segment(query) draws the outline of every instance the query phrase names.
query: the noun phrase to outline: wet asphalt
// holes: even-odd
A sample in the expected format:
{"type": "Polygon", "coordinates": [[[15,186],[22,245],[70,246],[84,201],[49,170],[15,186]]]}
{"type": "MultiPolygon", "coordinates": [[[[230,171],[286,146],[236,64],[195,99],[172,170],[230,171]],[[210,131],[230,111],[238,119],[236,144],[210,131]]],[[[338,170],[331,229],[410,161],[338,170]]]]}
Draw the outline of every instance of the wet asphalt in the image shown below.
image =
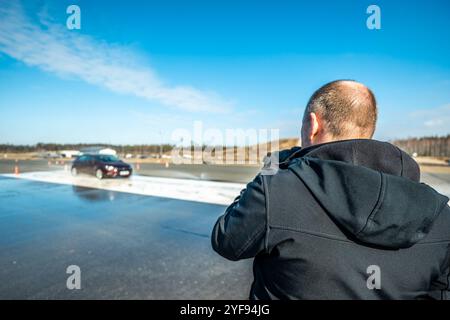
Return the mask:
{"type": "MultiPolygon", "coordinates": [[[[184,164],[178,165],[170,165],[167,168],[164,163],[141,163],[137,169],[137,164],[129,163],[133,165],[135,174],[157,177],[188,179],[215,181],[226,181],[244,183],[251,181],[257,174],[260,168],[258,166],[240,165],[231,166],[217,165],[208,165],[204,164],[196,165],[188,165],[184,164]]],[[[57,165],[54,160],[39,160],[19,160],[17,163],[20,172],[49,171],[65,169],[59,160],[57,165]]],[[[13,173],[16,165],[15,160],[9,159],[0,159],[0,174],[5,173],[13,173]]],[[[70,167],[71,161],[64,162],[70,167]]]]}
{"type": "MultiPolygon", "coordinates": [[[[247,299],[252,280],[251,260],[232,262],[225,260],[213,252],[210,243],[210,234],[217,217],[224,212],[225,206],[140,195],[4,177],[0,177],[0,299],[247,299]],[[69,290],[66,286],[68,275],[65,270],[71,265],[79,266],[81,271],[81,290],[69,290]]],[[[165,177],[241,182],[248,182],[256,174],[257,168],[248,167],[234,168],[208,166],[204,165],[166,168],[161,164],[142,165],[139,173],[165,177]]],[[[423,180],[450,196],[450,174],[422,174],[423,180]]],[[[20,172],[60,170],[65,166],[52,164],[48,165],[47,161],[19,161],[20,172]]],[[[0,160],[0,173],[12,173],[16,161],[0,160]]]]}
{"type": "Polygon", "coordinates": [[[210,243],[210,233],[216,218],[225,211],[223,206],[144,196],[94,189],[0,177],[0,299],[247,299],[252,278],[251,271],[251,261],[229,262],[213,252],[210,243]],[[66,270],[69,265],[78,265],[81,271],[81,290],[69,290],[66,286],[67,277],[66,270]]]}

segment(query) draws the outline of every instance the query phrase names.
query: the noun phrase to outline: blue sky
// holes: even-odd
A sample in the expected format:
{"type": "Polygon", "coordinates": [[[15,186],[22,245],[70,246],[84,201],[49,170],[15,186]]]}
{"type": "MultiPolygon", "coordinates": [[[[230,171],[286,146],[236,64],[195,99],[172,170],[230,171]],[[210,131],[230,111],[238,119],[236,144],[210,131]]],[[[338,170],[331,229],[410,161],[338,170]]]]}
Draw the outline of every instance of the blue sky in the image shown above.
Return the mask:
{"type": "Polygon", "coordinates": [[[167,142],[172,143],[171,134],[177,127],[192,130],[194,121],[202,121],[205,129],[278,128],[282,137],[298,137],[304,107],[310,95],[324,83],[337,79],[353,79],[363,82],[374,91],[379,103],[379,122],[375,137],[381,140],[424,135],[441,135],[450,133],[450,1],[377,1],[351,0],[339,1],[192,1],[92,1],[14,1],[0,0],[0,143],[29,144],[40,142],[94,142],[135,144],[167,142]],[[76,3],[81,9],[81,30],[67,30],[66,25],[66,7],[76,3]],[[366,26],[366,9],[371,3],[381,7],[381,30],[369,30],[366,26]]]}

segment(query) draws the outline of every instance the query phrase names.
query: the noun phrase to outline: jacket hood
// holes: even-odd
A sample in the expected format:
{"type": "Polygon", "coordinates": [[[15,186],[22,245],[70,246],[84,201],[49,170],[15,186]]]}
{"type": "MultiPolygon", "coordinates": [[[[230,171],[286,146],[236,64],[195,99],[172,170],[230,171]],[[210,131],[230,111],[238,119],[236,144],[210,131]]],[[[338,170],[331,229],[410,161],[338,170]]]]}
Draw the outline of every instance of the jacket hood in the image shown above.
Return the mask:
{"type": "Polygon", "coordinates": [[[435,220],[446,205],[449,199],[425,184],[419,183],[420,173],[417,163],[407,154],[391,144],[374,140],[347,140],[324,144],[297,150],[284,160],[288,166],[303,182],[337,225],[347,234],[363,244],[379,246],[393,249],[408,248],[424,238],[429,232],[435,220]]]}

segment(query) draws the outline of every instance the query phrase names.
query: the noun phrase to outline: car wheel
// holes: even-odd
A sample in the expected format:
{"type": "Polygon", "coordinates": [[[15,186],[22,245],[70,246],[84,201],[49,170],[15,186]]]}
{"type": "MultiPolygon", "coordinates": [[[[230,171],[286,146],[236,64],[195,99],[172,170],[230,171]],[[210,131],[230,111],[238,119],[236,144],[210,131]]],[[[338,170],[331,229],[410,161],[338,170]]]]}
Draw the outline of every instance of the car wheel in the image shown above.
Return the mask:
{"type": "Polygon", "coordinates": [[[77,176],[78,173],[76,168],[74,166],[71,170],[72,177],[73,176],[77,176]]]}
{"type": "Polygon", "coordinates": [[[97,169],[96,172],[96,176],[99,180],[103,179],[103,171],[101,169],[97,169]]]}

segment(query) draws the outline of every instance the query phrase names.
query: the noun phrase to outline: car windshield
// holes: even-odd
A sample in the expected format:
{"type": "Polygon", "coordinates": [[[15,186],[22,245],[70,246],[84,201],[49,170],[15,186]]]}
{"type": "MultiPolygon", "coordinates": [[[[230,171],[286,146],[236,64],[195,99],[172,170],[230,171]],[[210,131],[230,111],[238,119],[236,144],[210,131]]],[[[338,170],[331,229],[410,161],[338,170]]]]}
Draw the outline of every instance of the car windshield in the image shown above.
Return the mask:
{"type": "Polygon", "coordinates": [[[99,158],[98,159],[103,162],[116,162],[120,160],[115,156],[111,155],[101,155],[97,157],[99,158]]]}

